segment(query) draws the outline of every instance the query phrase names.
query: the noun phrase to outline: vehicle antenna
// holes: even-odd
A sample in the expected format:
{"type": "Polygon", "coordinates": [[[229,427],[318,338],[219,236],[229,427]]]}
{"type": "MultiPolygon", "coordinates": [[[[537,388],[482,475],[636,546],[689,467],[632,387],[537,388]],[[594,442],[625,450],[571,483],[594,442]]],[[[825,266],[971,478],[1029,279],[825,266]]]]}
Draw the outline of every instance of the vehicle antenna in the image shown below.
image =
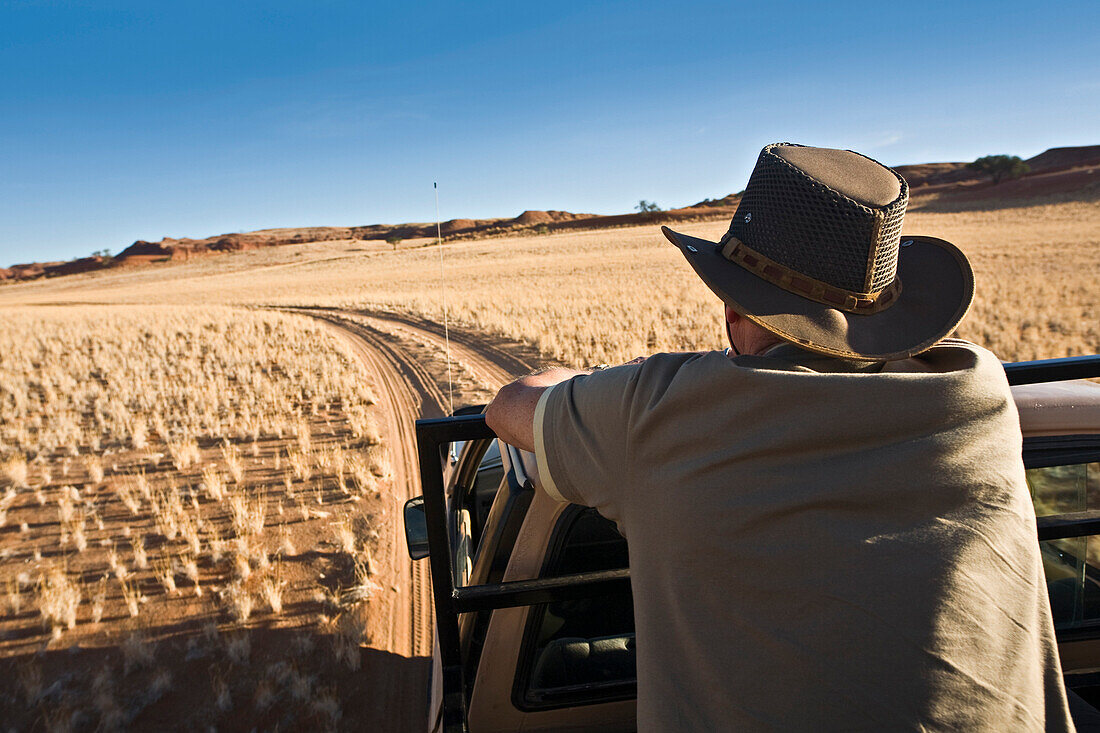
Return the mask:
{"type": "Polygon", "coordinates": [[[449,403],[449,413],[454,414],[452,373],[449,338],[448,312],[447,308],[443,262],[443,252],[439,208],[438,186],[437,182],[433,182],[435,197],[437,228],[437,240],[440,257],[440,274],[443,309],[443,321],[445,336],[445,347],[447,364],[449,403]]]}

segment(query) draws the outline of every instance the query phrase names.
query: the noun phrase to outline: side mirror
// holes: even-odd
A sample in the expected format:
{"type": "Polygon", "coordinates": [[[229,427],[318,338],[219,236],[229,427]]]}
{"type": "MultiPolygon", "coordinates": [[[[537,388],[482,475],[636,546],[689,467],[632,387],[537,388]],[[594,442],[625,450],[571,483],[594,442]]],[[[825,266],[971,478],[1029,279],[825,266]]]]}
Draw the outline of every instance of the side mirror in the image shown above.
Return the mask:
{"type": "Polygon", "coordinates": [[[429,548],[427,526],[423,495],[408,500],[404,505],[403,511],[407,548],[411,559],[418,560],[429,556],[429,548]]]}

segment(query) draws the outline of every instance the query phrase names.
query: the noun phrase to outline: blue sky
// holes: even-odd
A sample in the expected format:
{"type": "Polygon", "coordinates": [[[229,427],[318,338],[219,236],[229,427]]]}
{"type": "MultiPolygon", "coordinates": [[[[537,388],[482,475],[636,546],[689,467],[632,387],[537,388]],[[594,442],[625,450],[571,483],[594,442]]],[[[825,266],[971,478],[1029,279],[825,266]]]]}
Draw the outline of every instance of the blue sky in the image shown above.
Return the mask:
{"type": "Polygon", "coordinates": [[[1100,3],[1091,2],[765,3],[584,2],[580,3],[445,2],[80,2],[1,0],[0,22],[0,264],[76,257],[104,247],[117,252],[136,239],[194,236],[281,226],[348,225],[433,220],[432,181],[439,181],[442,218],[514,216],[525,208],[605,213],[628,212],[642,197],[670,208],[742,189],[760,146],[779,140],[857,149],[889,164],[970,159],[989,153],[1036,154],[1051,146],[1100,144],[1100,3]]]}

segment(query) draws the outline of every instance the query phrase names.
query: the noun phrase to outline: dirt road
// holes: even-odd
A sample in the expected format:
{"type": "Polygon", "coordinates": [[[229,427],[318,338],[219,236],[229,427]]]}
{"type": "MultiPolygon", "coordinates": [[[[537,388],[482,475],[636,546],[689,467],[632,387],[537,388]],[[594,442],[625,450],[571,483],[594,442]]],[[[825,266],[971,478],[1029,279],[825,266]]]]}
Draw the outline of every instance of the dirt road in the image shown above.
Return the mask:
{"type": "Polygon", "coordinates": [[[414,423],[420,417],[439,417],[462,405],[485,403],[499,386],[533,368],[538,356],[522,346],[494,340],[460,328],[445,333],[442,325],[414,316],[368,311],[353,312],[330,309],[293,309],[298,313],[321,319],[346,340],[376,380],[384,433],[393,454],[393,482],[378,529],[384,557],[376,557],[377,579],[385,591],[371,603],[371,616],[368,623],[369,649],[364,651],[362,672],[365,688],[380,704],[372,730],[424,731],[433,626],[430,578],[426,561],[412,562],[406,553],[401,514],[404,501],[420,493],[414,423]],[[449,359],[446,338],[450,338],[449,359]]]}

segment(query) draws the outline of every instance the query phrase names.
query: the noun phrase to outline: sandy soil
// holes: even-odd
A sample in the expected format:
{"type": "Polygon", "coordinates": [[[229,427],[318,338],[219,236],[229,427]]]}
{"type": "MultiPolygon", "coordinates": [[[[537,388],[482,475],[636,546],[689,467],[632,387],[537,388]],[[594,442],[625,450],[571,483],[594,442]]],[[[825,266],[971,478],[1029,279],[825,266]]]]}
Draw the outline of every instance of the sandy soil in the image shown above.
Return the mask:
{"type": "Polygon", "coordinates": [[[334,309],[294,309],[325,321],[349,342],[377,380],[384,433],[393,451],[393,488],[384,511],[389,521],[380,522],[381,545],[389,548],[388,557],[375,559],[381,564],[377,582],[396,591],[385,596],[384,606],[372,604],[372,615],[367,619],[370,650],[363,658],[363,678],[378,695],[377,715],[367,720],[369,730],[415,731],[425,729],[433,624],[430,577],[427,561],[411,562],[405,548],[401,513],[404,501],[420,493],[414,422],[419,417],[439,417],[449,412],[453,385],[454,407],[483,403],[503,384],[534,367],[535,354],[515,344],[496,343],[468,331],[451,329],[448,335],[440,325],[421,318],[373,311],[342,311],[334,309]],[[450,386],[448,380],[446,336],[450,335],[450,386]]]}
{"type": "MultiPolygon", "coordinates": [[[[41,505],[30,491],[20,491],[0,529],[4,611],[0,616],[0,672],[14,682],[0,690],[0,719],[12,730],[180,729],[417,731],[426,729],[434,620],[428,563],[409,561],[405,546],[401,507],[420,491],[414,424],[418,417],[439,417],[457,407],[487,402],[500,384],[531,369],[539,359],[529,348],[452,327],[449,351],[443,327],[424,318],[374,311],[301,308],[290,319],[317,319],[350,345],[353,356],[361,360],[374,401],[370,411],[386,448],[388,471],[374,490],[361,496],[344,494],[332,476],[318,472],[296,485],[298,500],[283,496],[278,456],[294,450],[294,439],[267,437],[242,450],[246,486],[270,505],[264,538],[284,588],[281,612],[261,605],[258,585],[272,573],[254,568],[244,584],[257,600],[251,618],[234,619],[221,595],[234,565],[198,554],[198,576],[193,582],[176,573],[179,588],[166,593],[152,576],[159,557],[169,557],[170,546],[148,511],[130,515],[116,497],[115,483],[129,481],[139,469],[151,485],[198,486],[200,468],[220,460],[223,446],[206,441],[191,469],[174,469],[166,457],[151,465],[144,454],[165,449],[153,436],[146,452],[113,448],[104,459],[106,478],[92,479],[81,460],[32,464],[33,484],[46,466],[96,503],[103,524],[88,521],[88,550],[74,553],[59,541],[55,487],[41,505]],[[84,591],[75,626],[51,641],[49,629],[40,623],[33,578],[40,560],[46,564],[61,563],[84,591]],[[339,543],[338,526],[354,527],[371,569],[368,598],[356,605],[344,607],[342,594],[357,583],[353,556],[339,543]],[[119,581],[101,579],[115,546],[128,571],[127,584],[142,595],[140,616],[128,615],[119,581]],[[130,535],[142,538],[153,569],[139,570],[130,535]],[[11,607],[15,575],[25,575],[20,608],[11,607]],[[103,587],[100,616],[94,615],[92,598],[103,587]]],[[[339,444],[354,445],[338,407],[316,413],[311,420],[315,453],[339,444]]],[[[227,525],[216,503],[201,500],[206,522],[227,525]]]]}

